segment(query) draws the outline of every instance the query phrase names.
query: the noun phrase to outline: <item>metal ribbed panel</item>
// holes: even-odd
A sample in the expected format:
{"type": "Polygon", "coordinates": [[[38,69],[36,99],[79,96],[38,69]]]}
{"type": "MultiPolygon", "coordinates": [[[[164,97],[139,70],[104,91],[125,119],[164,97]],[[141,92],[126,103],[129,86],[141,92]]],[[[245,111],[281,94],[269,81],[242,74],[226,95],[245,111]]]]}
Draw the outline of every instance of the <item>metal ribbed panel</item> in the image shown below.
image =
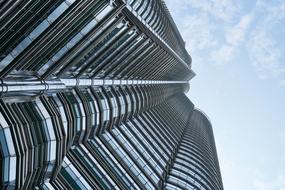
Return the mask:
{"type": "Polygon", "coordinates": [[[191,58],[186,51],[184,43],[163,1],[159,0],[110,0],[61,0],[37,1],[19,0],[19,1],[0,1],[0,150],[0,189],[138,189],[186,188],[185,183],[197,189],[222,189],[220,173],[211,128],[200,112],[194,111],[194,104],[183,94],[189,90],[188,81],[196,75],[191,69],[191,58]]]}

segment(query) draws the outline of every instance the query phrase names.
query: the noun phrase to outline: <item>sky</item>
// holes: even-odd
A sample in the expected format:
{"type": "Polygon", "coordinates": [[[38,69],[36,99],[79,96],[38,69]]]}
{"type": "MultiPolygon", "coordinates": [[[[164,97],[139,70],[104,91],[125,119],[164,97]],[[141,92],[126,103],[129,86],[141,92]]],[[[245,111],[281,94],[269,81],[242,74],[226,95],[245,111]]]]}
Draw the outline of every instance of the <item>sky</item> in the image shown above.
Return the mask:
{"type": "Polygon", "coordinates": [[[213,127],[220,165],[225,190],[285,190],[285,0],[245,0],[241,1],[225,0],[165,0],[174,20],[186,43],[186,47],[192,58],[192,68],[197,75],[190,82],[190,90],[188,94],[195,106],[203,110],[210,118],[213,127]]]}

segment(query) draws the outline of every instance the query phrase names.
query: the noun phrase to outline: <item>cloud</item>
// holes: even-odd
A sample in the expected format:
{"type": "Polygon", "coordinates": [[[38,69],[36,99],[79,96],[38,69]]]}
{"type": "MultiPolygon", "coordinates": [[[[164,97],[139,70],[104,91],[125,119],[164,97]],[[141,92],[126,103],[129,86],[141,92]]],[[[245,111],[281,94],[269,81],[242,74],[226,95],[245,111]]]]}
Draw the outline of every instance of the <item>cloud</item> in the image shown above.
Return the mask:
{"type": "Polygon", "coordinates": [[[278,177],[273,180],[269,181],[271,180],[263,180],[258,178],[253,180],[253,185],[255,189],[256,190],[285,190],[285,176],[283,175],[279,175],[278,177]]]}
{"type": "Polygon", "coordinates": [[[256,7],[258,10],[262,12],[266,15],[267,15],[266,19],[264,21],[268,23],[270,22],[273,25],[279,22],[280,22],[285,19],[285,2],[283,1],[276,2],[264,0],[257,0],[256,7]]]}
{"type": "Polygon", "coordinates": [[[234,27],[230,28],[226,31],[226,39],[227,43],[228,43],[234,46],[238,46],[244,39],[246,32],[252,21],[253,17],[251,14],[247,14],[247,15],[242,16],[239,21],[234,27]]]}
{"type": "Polygon", "coordinates": [[[213,50],[210,55],[212,61],[216,63],[218,65],[223,65],[227,63],[232,60],[232,59],[234,55],[234,46],[230,45],[223,45],[222,47],[216,50],[213,50]]]}
{"type": "MultiPolygon", "coordinates": [[[[281,80],[280,83],[280,85],[285,87],[285,80],[281,80]]],[[[285,134],[284,137],[285,139],[285,134]]]]}
{"type": "Polygon", "coordinates": [[[206,0],[178,0],[180,1],[175,1],[175,3],[178,2],[178,6],[184,9],[188,7],[189,8],[190,7],[195,9],[199,9],[199,12],[203,12],[209,14],[209,16],[210,16],[223,21],[230,22],[237,16],[239,12],[239,8],[238,8],[236,3],[235,3],[231,0],[222,0],[218,1],[206,0]]]}
{"type": "Polygon", "coordinates": [[[256,4],[256,12],[261,15],[257,23],[250,36],[250,39],[246,45],[248,53],[248,56],[252,64],[262,75],[272,78],[279,78],[283,76],[285,72],[285,68],[282,64],[284,57],[282,50],[284,47],[280,46],[284,44],[279,42],[278,35],[276,32],[280,30],[280,23],[284,24],[285,20],[285,3],[279,3],[272,5],[270,1],[258,0],[256,4]]]}
{"type": "Polygon", "coordinates": [[[259,72],[265,73],[270,76],[275,78],[280,76],[285,71],[281,64],[282,53],[280,49],[277,47],[276,42],[268,33],[262,30],[255,30],[251,35],[251,37],[247,45],[248,54],[250,59],[253,66],[257,68],[259,72]]]}
{"type": "Polygon", "coordinates": [[[200,55],[202,62],[211,62],[217,65],[225,65],[234,62],[235,57],[241,52],[258,71],[258,77],[262,79],[278,78],[285,74],[285,68],[282,64],[284,57],[278,43],[274,34],[278,26],[282,28],[285,17],[285,2],[274,2],[263,0],[257,0],[255,6],[250,10],[245,13],[240,4],[235,3],[231,0],[214,1],[210,0],[166,0],[167,4],[171,11],[177,19],[179,28],[186,43],[186,48],[190,51],[191,55],[200,55]]]}
{"type": "Polygon", "coordinates": [[[226,39],[225,43],[218,49],[214,50],[210,53],[210,57],[212,61],[219,65],[223,65],[228,63],[232,61],[235,56],[238,49],[242,44],[245,38],[245,36],[250,25],[253,19],[253,17],[250,13],[246,15],[242,16],[237,24],[233,26],[228,28],[225,33],[226,39]]]}
{"type": "Polygon", "coordinates": [[[209,19],[205,14],[200,14],[202,15],[187,16],[181,24],[180,29],[181,27],[181,32],[184,39],[187,43],[186,44],[186,48],[189,50],[195,51],[204,50],[216,46],[217,42],[214,37],[215,26],[211,23],[209,19]]]}
{"type": "Polygon", "coordinates": [[[238,19],[239,9],[235,3],[231,0],[212,1],[210,0],[181,0],[177,1],[171,0],[167,0],[166,2],[172,13],[178,22],[179,29],[186,43],[186,48],[190,51],[191,55],[197,55],[201,54],[208,55],[200,58],[206,62],[209,60],[222,65],[232,60],[236,47],[243,40],[245,31],[250,23],[252,18],[251,15],[244,15],[239,22],[235,24],[234,20],[238,19]],[[217,38],[217,36],[222,36],[221,33],[223,33],[226,32],[226,42],[222,39],[217,38]],[[192,14],[188,14],[188,10],[192,10],[192,14]],[[223,27],[217,28],[218,25],[223,27]],[[182,17],[184,19],[178,19],[182,17]]]}

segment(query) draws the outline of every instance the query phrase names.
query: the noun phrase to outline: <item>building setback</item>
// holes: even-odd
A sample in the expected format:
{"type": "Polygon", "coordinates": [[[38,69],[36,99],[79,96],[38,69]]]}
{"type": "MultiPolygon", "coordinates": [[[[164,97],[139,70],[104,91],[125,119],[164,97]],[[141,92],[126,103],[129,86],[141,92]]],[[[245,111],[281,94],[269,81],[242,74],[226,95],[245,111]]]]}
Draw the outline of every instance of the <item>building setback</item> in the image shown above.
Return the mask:
{"type": "Polygon", "coordinates": [[[189,82],[195,75],[191,68],[191,58],[185,48],[185,44],[163,0],[38,0],[34,1],[21,0],[17,1],[0,1],[0,189],[127,189],[172,189],[219,190],[223,189],[211,123],[203,112],[195,108],[193,104],[185,95],[189,88],[189,82]]]}

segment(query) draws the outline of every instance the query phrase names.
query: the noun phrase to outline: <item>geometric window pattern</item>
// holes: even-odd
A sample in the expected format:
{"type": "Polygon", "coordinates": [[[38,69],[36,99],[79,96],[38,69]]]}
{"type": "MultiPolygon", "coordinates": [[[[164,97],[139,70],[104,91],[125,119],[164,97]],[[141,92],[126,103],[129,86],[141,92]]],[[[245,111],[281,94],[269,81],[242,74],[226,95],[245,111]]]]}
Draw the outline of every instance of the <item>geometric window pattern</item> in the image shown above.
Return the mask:
{"type": "Polygon", "coordinates": [[[40,0],[36,1],[6,1],[0,2],[0,108],[0,189],[154,189],[186,189],[219,190],[223,189],[211,123],[204,114],[195,108],[191,101],[183,94],[189,90],[188,81],[195,75],[191,68],[191,58],[185,48],[184,42],[162,0],[102,0],[98,1],[88,0],[57,0],[51,1],[40,0]]]}

